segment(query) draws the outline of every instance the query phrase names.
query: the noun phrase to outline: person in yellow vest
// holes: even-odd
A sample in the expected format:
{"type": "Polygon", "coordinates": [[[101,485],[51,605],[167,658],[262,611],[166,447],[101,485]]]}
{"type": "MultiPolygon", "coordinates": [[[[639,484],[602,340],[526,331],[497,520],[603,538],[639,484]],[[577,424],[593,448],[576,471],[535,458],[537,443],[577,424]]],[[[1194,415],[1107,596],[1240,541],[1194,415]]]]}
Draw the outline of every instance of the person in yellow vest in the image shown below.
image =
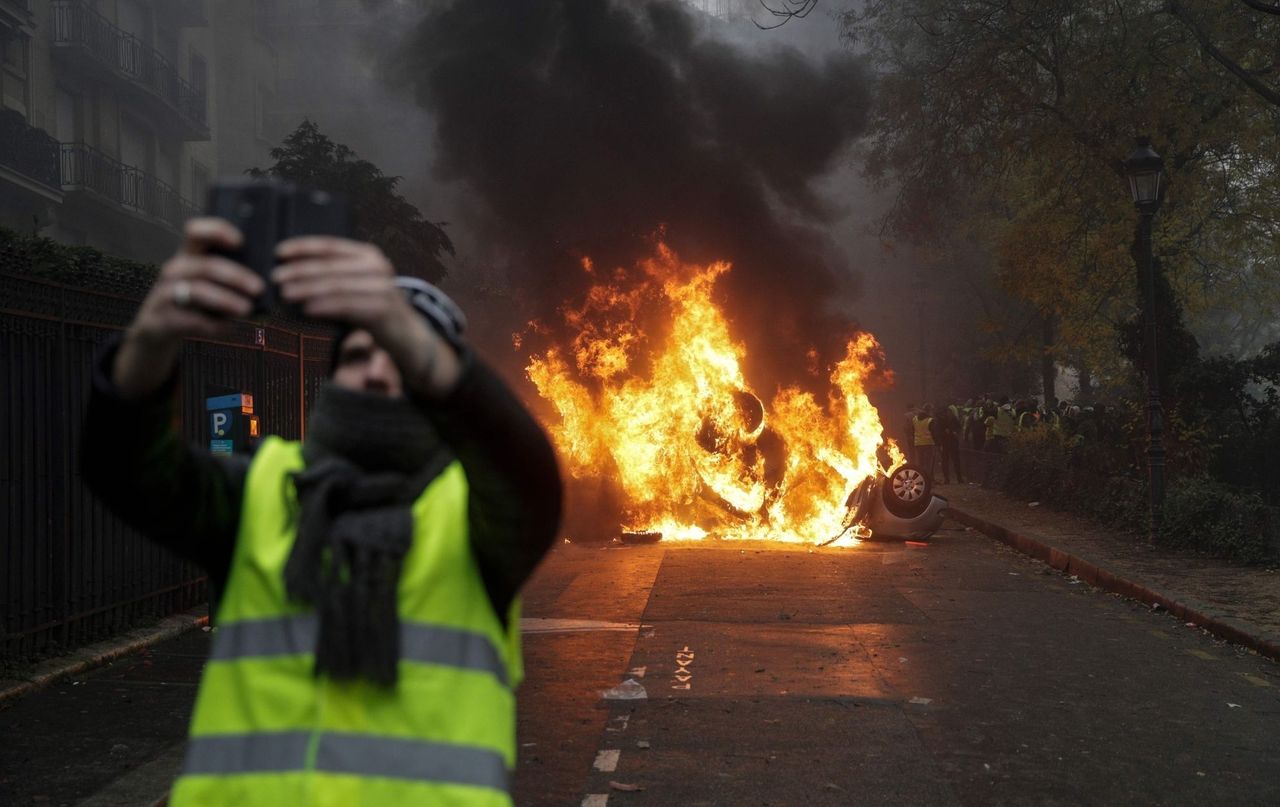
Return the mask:
{"type": "Polygon", "coordinates": [[[95,375],[82,448],[85,481],[114,511],[149,537],[206,567],[218,597],[212,650],[198,690],[184,770],[171,792],[171,805],[512,805],[509,781],[515,762],[515,689],[522,677],[518,591],[549,547],[559,526],[562,484],[548,438],[512,393],[463,342],[464,316],[439,290],[419,280],[399,277],[376,246],[343,239],[304,236],[280,244],[274,279],[283,298],[314,318],[337,323],[332,376],[315,398],[302,443],[267,437],[252,457],[219,457],[185,445],[171,426],[173,393],[183,337],[217,338],[248,313],[264,281],[244,267],[210,252],[235,249],[242,237],[229,223],[215,218],[188,221],[183,248],[166,265],[122,338],[103,353],[95,375]]]}
{"type": "Polygon", "coordinates": [[[932,478],[936,449],[936,442],[932,433],[933,413],[933,408],[931,404],[926,404],[912,417],[913,437],[916,458],[914,462],[932,478]]]}
{"type": "Polygon", "coordinates": [[[1019,400],[1016,411],[1017,413],[1017,431],[1027,431],[1035,429],[1039,424],[1039,420],[1037,407],[1034,401],[1019,400]]]}
{"type": "Polygon", "coordinates": [[[999,405],[996,409],[994,420],[992,424],[992,450],[999,453],[1004,453],[1007,449],[1009,439],[1013,436],[1017,429],[1017,419],[1007,396],[1002,396],[999,405]]]}

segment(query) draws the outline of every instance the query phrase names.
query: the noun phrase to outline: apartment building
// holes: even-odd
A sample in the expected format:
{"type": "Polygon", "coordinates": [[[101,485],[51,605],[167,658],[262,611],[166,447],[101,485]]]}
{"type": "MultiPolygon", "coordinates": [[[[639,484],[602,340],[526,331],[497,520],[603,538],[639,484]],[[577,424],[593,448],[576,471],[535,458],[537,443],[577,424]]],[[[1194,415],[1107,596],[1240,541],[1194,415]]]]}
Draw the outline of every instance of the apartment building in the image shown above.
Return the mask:
{"type": "Polygon", "coordinates": [[[27,232],[38,232],[68,243],[90,245],[133,260],[160,261],[174,249],[182,222],[199,208],[211,178],[266,163],[270,141],[262,125],[276,83],[274,50],[259,34],[251,0],[0,0],[0,225],[27,232]],[[212,20],[209,5],[217,6],[212,20]]]}

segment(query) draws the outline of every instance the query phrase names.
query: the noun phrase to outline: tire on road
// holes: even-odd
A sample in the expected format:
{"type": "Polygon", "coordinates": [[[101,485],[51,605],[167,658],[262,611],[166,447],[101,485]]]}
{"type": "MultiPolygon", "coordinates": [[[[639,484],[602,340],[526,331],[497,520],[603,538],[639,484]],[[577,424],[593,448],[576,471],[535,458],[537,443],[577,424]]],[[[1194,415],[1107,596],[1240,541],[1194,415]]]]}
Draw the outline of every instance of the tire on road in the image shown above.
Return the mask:
{"type": "Polygon", "coordinates": [[[887,510],[894,515],[906,519],[914,518],[926,512],[932,498],[932,482],[924,471],[914,464],[906,463],[893,470],[881,485],[882,499],[887,510]]]}

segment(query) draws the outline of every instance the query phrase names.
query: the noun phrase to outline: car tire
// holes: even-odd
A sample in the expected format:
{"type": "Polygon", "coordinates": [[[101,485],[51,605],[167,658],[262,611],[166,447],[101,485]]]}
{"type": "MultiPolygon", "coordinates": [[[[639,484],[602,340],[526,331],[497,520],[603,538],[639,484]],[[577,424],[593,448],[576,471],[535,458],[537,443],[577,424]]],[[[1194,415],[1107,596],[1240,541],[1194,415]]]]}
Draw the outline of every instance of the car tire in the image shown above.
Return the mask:
{"type": "Polygon", "coordinates": [[[932,499],[932,483],[927,474],[920,468],[907,462],[893,470],[881,485],[882,499],[887,510],[894,515],[906,519],[914,518],[926,512],[932,499]]]}

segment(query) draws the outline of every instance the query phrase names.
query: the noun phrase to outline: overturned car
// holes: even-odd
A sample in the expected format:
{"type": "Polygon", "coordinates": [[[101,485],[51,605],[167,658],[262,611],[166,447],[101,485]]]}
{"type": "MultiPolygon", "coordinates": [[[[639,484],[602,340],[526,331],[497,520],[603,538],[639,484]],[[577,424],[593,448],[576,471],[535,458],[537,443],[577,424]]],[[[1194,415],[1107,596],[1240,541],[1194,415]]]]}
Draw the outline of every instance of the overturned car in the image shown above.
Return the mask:
{"type": "Polygon", "coordinates": [[[902,463],[887,472],[879,472],[867,478],[853,490],[847,500],[846,531],[856,531],[859,537],[884,540],[923,539],[930,536],[940,528],[948,502],[944,497],[933,494],[932,480],[922,469],[910,463],[902,463]]]}

